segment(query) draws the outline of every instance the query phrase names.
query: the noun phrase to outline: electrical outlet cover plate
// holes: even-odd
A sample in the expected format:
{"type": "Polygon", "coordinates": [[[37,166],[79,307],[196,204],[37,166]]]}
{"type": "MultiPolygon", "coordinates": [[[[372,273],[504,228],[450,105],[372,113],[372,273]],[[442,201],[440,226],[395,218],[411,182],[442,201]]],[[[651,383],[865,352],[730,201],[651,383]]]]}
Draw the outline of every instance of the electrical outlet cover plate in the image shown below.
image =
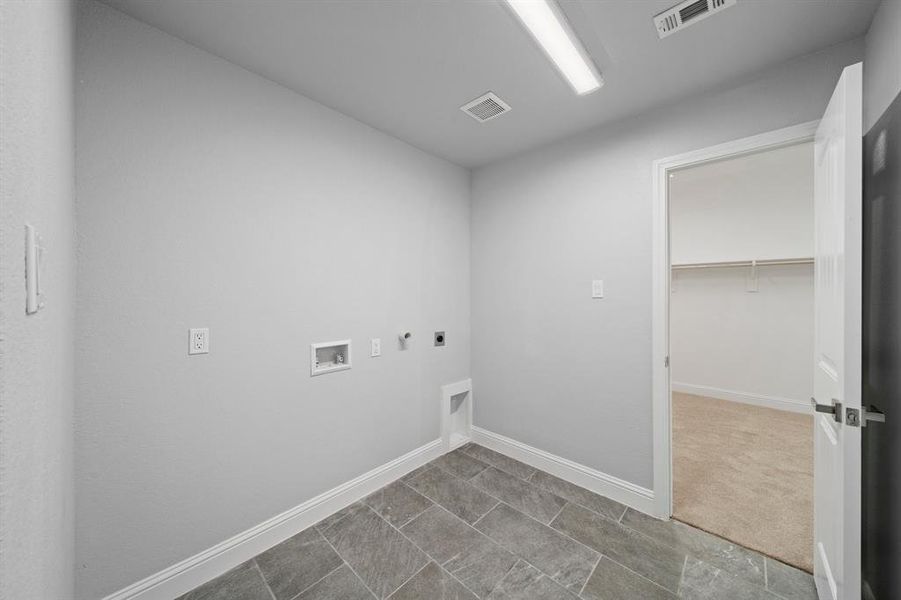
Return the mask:
{"type": "Polygon", "coordinates": [[[209,353],[209,328],[191,328],[189,336],[189,355],[202,354],[209,353]]]}
{"type": "Polygon", "coordinates": [[[376,357],[381,356],[381,342],[380,338],[371,338],[371,357],[376,357]]]}

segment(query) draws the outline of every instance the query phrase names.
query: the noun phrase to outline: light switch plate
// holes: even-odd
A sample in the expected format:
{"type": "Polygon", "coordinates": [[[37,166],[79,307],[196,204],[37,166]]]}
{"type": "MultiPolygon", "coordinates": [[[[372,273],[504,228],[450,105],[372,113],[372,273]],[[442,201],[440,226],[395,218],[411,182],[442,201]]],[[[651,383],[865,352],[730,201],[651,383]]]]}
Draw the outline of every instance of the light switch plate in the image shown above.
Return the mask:
{"type": "Polygon", "coordinates": [[[204,354],[209,353],[209,328],[190,328],[189,343],[189,355],[204,354]]]}
{"type": "Polygon", "coordinates": [[[381,342],[380,338],[371,338],[371,357],[377,357],[381,355],[381,342]]]}
{"type": "Polygon", "coordinates": [[[592,298],[597,299],[602,299],[604,296],[604,284],[603,280],[592,280],[592,298]]]}

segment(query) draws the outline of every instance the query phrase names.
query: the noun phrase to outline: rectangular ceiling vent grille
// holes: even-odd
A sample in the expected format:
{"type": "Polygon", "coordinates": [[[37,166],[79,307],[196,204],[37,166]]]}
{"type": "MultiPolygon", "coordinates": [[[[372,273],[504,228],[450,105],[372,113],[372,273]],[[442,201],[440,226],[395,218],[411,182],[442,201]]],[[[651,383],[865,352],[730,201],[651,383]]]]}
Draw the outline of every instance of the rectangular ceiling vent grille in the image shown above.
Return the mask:
{"type": "Polygon", "coordinates": [[[688,26],[696,23],[735,4],[737,0],[687,0],[654,17],[654,22],[658,37],[662,39],[688,26]]]}
{"type": "Polygon", "coordinates": [[[484,123],[505,113],[511,110],[510,106],[493,93],[489,92],[481,96],[462,106],[460,109],[479,122],[484,123]]]}

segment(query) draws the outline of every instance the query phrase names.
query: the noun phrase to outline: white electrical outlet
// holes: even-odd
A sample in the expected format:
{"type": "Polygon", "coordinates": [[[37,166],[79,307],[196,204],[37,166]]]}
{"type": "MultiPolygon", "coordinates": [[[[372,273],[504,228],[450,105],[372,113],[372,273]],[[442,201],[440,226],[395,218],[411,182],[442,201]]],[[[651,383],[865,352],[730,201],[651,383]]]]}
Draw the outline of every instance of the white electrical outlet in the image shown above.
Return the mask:
{"type": "Polygon", "coordinates": [[[604,284],[603,280],[592,280],[592,298],[597,299],[602,299],[604,296],[604,284]]]}
{"type": "Polygon", "coordinates": [[[209,353],[209,328],[190,328],[189,343],[189,355],[202,354],[209,353]]]}
{"type": "Polygon", "coordinates": [[[371,357],[377,357],[381,355],[381,342],[380,338],[371,338],[371,357]]]}

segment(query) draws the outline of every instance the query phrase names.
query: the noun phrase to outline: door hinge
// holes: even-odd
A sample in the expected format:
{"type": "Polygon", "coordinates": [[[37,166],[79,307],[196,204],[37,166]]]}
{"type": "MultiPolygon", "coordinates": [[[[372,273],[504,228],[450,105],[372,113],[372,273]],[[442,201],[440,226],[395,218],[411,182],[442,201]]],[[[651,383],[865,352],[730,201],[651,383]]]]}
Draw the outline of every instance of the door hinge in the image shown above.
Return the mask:
{"type": "Polygon", "coordinates": [[[669,368],[670,364],[670,358],[668,355],[665,357],[664,364],[665,368],[669,368]]]}

